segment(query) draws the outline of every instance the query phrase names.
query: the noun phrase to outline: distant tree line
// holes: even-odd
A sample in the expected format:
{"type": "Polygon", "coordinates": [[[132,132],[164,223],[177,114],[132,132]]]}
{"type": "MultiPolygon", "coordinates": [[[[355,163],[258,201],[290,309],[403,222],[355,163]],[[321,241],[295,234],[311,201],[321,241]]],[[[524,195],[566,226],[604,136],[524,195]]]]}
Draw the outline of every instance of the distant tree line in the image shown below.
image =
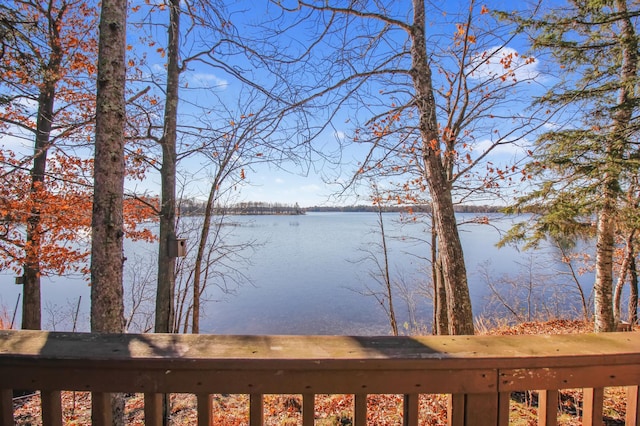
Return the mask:
{"type": "MultiPolygon", "coordinates": [[[[374,205],[363,205],[365,204],[342,206],[314,206],[301,208],[298,203],[292,204],[257,202],[244,202],[226,206],[216,206],[215,209],[216,214],[236,215],[301,215],[307,212],[377,212],[380,208],[374,205]]],[[[206,203],[205,201],[194,199],[183,199],[180,203],[180,214],[186,216],[196,216],[204,214],[206,203]]],[[[454,210],[459,213],[497,213],[501,211],[501,207],[482,205],[458,205],[454,210]]],[[[400,212],[431,213],[431,205],[413,205],[411,206],[382,206],[382,212],[400,212]]]]}
{"type": "MultiPolygon", "coordinates": [[[[407,212],[409,211],[417,213],[431,213],[431,205],[395,206],[384,206],[380,207],[376,205],[353,205],[351,206],[316,206],[305,208],[306,212],[378,212],[380,209],[383,212],[407,212]]],[[[501,208],[496,206],[476,205],[460,205],[455,208],[455,211],[461,213],[497,213],[501,211],[501,208]]]]}
{"type": "MultiPolygon", "coordinates": [[[[301,215],[305,214],[306,209],[301,208],[297,203],[293,204],[258,202],[242,202],[227,206],[218,205],[214,207],[214,214],[221,215],[301,215]]],[[[206,207],[206,201],[190,199],[183,199],[180,203],[180,215],[193,216],[203,215],[206,207]]]]}

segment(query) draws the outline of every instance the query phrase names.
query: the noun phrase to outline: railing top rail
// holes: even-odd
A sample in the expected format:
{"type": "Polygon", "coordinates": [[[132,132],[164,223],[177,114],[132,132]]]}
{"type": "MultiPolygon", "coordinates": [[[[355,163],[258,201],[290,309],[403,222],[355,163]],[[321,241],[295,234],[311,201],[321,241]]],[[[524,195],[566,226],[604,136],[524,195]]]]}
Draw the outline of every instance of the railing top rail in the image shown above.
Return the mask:
{"type": "Polygon", "coordinates": [[[0,385],[10,389],[83,390],[104,392],[279,393],[481,393],[527,389],[553,389],[590,386],[595,387],[632,385],[640,383],[640,333],[620,333],[544,336],[447,336],[401,337],[299,336],[265,336],[59,333],[36,331],[0,331],[0,385]]]}
{"type": "Polygon", "coordinates": [[[0,330],[0,361],[33,359],[54,361],[75,360],[109,362],[128,362],[145,361],[158,366],[169,362],[173,368],[198,363],[201,368],[210,363],[220,366],[247,368],[256,363],[277,365],[284,361],[289,368],[308,368],[310,364],[321,370],[323,365],[330,368],[352,368],[355,362],[362,368],[369,364],[374,368],[382,363],[389,369],[393,363],[399,369],[405,369],[413,365],[423,368],[517,368],[526,361],[526,367],[547,366],[572,366],[593,364],[593,359],[609,354],[608,364],[626,364],[640,361],[640,332],[558,335],[484,336],[367,337],[363,336],[184,335],[176,334],[103,334],[0,330]]]}

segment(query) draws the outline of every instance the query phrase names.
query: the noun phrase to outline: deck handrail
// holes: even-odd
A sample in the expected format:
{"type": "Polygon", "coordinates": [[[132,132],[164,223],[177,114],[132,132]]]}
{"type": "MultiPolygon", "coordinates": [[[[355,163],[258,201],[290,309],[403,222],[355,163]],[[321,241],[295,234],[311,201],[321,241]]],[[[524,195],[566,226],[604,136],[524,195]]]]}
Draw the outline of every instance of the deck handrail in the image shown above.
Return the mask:
{"type": "MultiPolygon", "coordinates": [[[[406,425],[418,425],[417,395],[422,394],[450,394],[449,425],[508,425],[510,392],[528,390],[540,390],[539,424],[555,424],[557,405],[552,403],[559,389],[584,388],[583,424],[602,424],[602,396],[604,387],[629,386],[626,424],[638,425],[638,386],[640,382],[640,332],[561,335],[379,337],[329,336],[265,336],[149,334],[100,334],[0,330],[0,425],[13,424],[12,389],[35,389],[43,392],[43,410],[47,404],[46,423],[60,424],[60,409],[56,402],[61,390],[94,392],[94,399],[112,392],[145,393],[145,424],[162,424],[158,409],[161,393],[192,393],[198,396],[198,417],[201,423],[210,424],[210,394],[248,394],[252,396],[251,425],[262,424],[262,394],[302,394],[304,398],[303,426],[313,424],[313,403],[308,400],[316,394],[356,394],[355,425],[366,425],[366,394],[405,394],[404,421],[406,425]]],[[[109,410],[104,408],[103,422],[109,422],[109,410]]]]}

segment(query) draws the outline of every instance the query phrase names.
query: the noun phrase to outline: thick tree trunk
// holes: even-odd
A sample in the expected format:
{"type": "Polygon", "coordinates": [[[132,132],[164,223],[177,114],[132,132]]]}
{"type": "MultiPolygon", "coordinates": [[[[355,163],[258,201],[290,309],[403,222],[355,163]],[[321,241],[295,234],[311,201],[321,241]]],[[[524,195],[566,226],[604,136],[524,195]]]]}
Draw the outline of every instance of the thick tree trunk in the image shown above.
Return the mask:
{"type": "MultiPolygon", "coordinates": [[[[123,279],[123,235],[124,146],[125,100],[125,52],[127,5],[126,0],[103,0],[100,21],[98,72],[96,107],[96,125],[92,230],[91,283],[91,331],[103,333],[110,332],[120,333],[124,332],[123,279]]],[[[112,401],[114,424],[123,424],[124,400],[120,395],[114,395],[112,401]]]]}
{"type": "Polygon", "coordinates": [[[179,78],[180,72],[178,63],[179,55],[179,32],[180,4],[179,0],[169,0],[170,16],[168,36],[168,50],[167,79],[163,137],[160,142],[162,147],[163,157],[161,171],[161,194],[162,198],[160,216],[158,268],[158,278],[156,302],[156,311],[155,332],[160,333],[175,332],[174,314],[175,273],[176,259],[171,255],[169,248],[176,240],[176,158],[177,121],[179,78]]]}
{"type": "Polygon", "coordinates": [[[415,103],[420,113],[419,126],[423,144],[423,157],[425,173],[432,201],[434,221],[438,238],[439,256],[442,262],[443,282],[447,292],[447,308],[449,316],[449,332],[454,335],[474,333],[472,311],[462,247],[458,233],[450,185],[442,159],[436,113],[436,107],[432,84],[431,71],[426,46],[425,19],[424,0],[413,0],[414,16],[411,32],[412,44],[411,50],[413,67],[411,73],[416,93],[415,103]]]}

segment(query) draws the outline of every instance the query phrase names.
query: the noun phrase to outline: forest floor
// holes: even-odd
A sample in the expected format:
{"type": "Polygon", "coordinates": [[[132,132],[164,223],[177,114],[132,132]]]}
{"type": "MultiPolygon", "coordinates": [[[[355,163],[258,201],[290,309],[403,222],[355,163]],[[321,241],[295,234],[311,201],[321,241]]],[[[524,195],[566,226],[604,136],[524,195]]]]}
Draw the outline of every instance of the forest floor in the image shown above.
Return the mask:
{"type": "MultiPolygon", "coordinates": [[[[353,412],[353,395],[315,395],[315,417],[317,426],[352,426],[353,412]]],[[[302,400],[300,395],[264,395],[265,425],[291,426],[302,424],[302,400]]],[[[582,321],[554,320],[555,321],[525,323],[510,327],[505,326],[482,331],[481,334],[503,335],[514,334],[559,334],[591,332],[594,325],[582,321]]],[[[249,395],[212,395],[214,424],[224,426],[248,425],[249,411],[249,395]]],[[[368,395],[368,426],[393,426],[402,424],[402,395],[368,395]]],[[[90,394],[86,392],[62,392],[64,425],[90,425],[90,394]]],[[[521,426],[536,425],[537,396],[535,392],[512,393],[510,408],[510,425],[521,426]]],[[[419,401],[420,425],[445,425],[447,414],[447,395],[421,395],[419,401]]],[[[607,388],[605,392],[604,411],[604,426],[624,425],[626,396],[624,388],[607,388]]],[[[570,426],[581,424],[580,410],[582,398],[582,389],[561,390],[558,424],[570,426]]],[[[186,394],[171,394],[171,419],[173,425],[189,425],[197,423],[196,401],[195,396],[186,394]]],[[[14,402],[15,425],[41,425],[39,394],[17,398],[14,402]]],[[[142,394],[127,394],[126,399],[126,425],[144,425],[144,400],[142,394]]]]}

